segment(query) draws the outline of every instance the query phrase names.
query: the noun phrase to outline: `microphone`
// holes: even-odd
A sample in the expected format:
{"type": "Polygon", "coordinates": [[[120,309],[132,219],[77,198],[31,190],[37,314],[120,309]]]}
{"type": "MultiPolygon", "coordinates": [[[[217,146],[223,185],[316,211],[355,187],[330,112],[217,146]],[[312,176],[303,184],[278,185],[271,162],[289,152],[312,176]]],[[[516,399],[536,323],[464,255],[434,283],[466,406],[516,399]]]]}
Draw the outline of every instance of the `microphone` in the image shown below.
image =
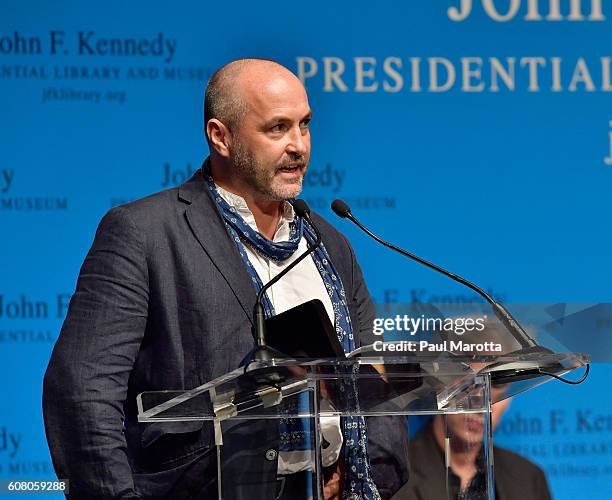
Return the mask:
{"type": "Polygon", "coordinates": [[[535,354],[543,356],[534,358],[527,357],[514,362],[500,361],[486,366],[480,371],[490,373],[492,385],[505,384],[527,380],[545,375],[565,383],[574,385],[582,383],[588,376],[590,369],[590,364],[586,362],[586,371],[578,381],[571,381],[563,378],[556,374],[568,371],[566,367],[561,363],[558,356],[548,349],[537,344],[535,340],[526,332],[510,312],[477,285],[465,279],[417,256],[381,239],[358,221],[353,215],[349,207],[344,201],[337,199],[332,204],[331,208],[339,217],[348,219],[376,241],[393,250],[432,269],[466,286],[480,295],[491,305],[495,315],[518,343],[521,348],[508,354],[522,355],[527,354],[535,354]]]}
{"type": "Polygon", "coordinates": [[[485,299],[491,306],[496,316],[505,327],[512,335],[521,347],[520,353],[535,352],[545,352],[550,353],[550,351],[538,345],[535,341],[522,327],[510,312],[483,290],[475,284],[463,278],[417,256],[381,239],[376,235],[364,226],[354,217],[349,206],[342,200],[337,199],[332,202],[331,208],[339,217],[348,219],[356,225],[363,231],[378,242],[391,249],[434,270],[467,287],[474,291],[485,299]]]}
{"type": "Polygon", "coordinates": [[[252,354],[251,358],[258,361],[267,361],[277,357],[285,357],[282,354],[274,350],[267,345],[266,336],[266,322],[265,313],[263,305],[263,298],[266,291],[283,277],[303,260],[315,251],[321,243],[321,235],[318,229],[310,217],[310,210],[306,202],[300,199],[291,201],[297,217],[302,217],[308,222],[315,232],[316,238],[312,246],[308,246],[307,250],[259,290],[254,308],[253,314],[254,322],[252,331],[256,342],[256,346],[252,354]]]}

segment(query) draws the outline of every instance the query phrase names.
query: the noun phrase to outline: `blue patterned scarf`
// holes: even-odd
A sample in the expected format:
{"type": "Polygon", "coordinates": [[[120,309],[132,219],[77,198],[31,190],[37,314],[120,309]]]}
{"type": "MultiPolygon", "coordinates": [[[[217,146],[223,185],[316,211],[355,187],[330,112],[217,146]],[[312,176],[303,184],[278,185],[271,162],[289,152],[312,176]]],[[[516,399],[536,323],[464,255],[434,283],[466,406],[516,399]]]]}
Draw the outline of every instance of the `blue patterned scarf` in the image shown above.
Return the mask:
{"type": "MultiPolygon", "coordinates": [[[[314,244],[317,235],[306,221],[297,216],[290,224],[290,239],[282,242],[272,242],[248,225],[244,220],[219,194],[213,179],[207,162],[203,169],[204,177],[230,236],[234,242],[245,264],[257,293],[263,287],[263,283],[250,261],[245,249],[245,244],[266,258],[276,261],[283,261],[290,257],[297,249],[301,238],[305,237],[309,245],[314,244]]],[[[342,417],[341,425],[344,441],[343,445],[345,470],[343,493],[343,500],[378,500],[380,496],[371,476],[370,468],[367,452],[367,434],[366,423],[364,417],[342,417]]],[[[333,306],[335,329],[339,340],[345,352],[349,353],[356,348],[343,284],[322,242],[312,255],[313,260],[320,274],[333,306]]],[[[310,450],[312,441],[310,429],[305,426],[306,419],[287,418],[280,421],[280,451],[310,450]]],[[[342,377],[344,387],[340,388],[345,398],[353,400],[348,407],[358,408],[355,386],[350,377],[342,377]]],[[[273,306],[266,294],[263,299],[265,312],[268,318],[275,315],[273,306]]],[[[302,400],[296,404],[307,404],[307,400],[302,400]]]]}

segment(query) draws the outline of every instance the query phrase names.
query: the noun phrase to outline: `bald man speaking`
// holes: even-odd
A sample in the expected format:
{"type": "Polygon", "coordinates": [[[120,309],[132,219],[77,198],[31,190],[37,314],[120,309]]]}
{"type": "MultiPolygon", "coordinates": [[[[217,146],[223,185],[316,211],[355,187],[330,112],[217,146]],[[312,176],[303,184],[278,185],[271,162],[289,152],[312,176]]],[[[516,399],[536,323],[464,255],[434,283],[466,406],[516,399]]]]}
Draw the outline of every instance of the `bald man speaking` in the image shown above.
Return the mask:
{"type": "MultiPolygon", "coordinates": [[[[205,98],[205,128],[210,154],[200,170],[183,185],[110,210],[100,223],[91,248],[83,264],[69,310],[44,379],[43,406],[47,436],[57,476],[69,480],[70,498],[98,499],[161,498],[217,498],[216,459],[213,426],[203,422],[138,424],[135,396],[144,391],[192,389],[238,367],[253,345],[251,314],[259,289],[302,254],[315,236],[308,222],[295,214],[289,200],[299,196],[310,158],[310,122],[312,114],[304,86],[288,69],[270,60],[240,59],[221,67],[209,80],[205,98]]],[[[268,290],[265,299],[266,316],[272,316],[312,299],[321,299],[346,351],[371,341],[374,307],[351,247],[345,237],[315,213],[311,217],[323,236],[320,248],[268,290]]],[[[338,449],[327,457],[325,499],[387,499],[407,481],[404,454],[391,452],[405,428],[400,418],[395,427],[356,418],[337,424],[338,449]]],[[[281,445],[283,429],[262,421],[258,428],[235,426],[224,443],[224,473],[233,477],[232,499],[307,499],[311,494],[304,485],[309,471],[298,451],[281,445]]]]}

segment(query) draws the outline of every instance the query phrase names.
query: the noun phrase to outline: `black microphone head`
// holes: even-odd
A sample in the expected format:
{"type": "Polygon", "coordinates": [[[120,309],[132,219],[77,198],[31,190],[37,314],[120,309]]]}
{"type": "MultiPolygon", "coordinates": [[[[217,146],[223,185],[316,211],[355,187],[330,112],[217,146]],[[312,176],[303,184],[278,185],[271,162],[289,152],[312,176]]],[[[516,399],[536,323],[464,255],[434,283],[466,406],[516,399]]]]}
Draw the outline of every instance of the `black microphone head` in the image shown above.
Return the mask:
{"type": "Polygon", "coordinates": [[[331,206],[332,210],[341,218],[347,218],[351,213],[350,207],[343,201],[339,199],[333,201],[331,206]]]}
{"type": "Polygon", "coordinates": [[[295,199],[292,204],[295,211],[298,216],[303,217],[307,216],[310,214],[310,210],[307,204],[304,200],[300,199],[295,199]]]}

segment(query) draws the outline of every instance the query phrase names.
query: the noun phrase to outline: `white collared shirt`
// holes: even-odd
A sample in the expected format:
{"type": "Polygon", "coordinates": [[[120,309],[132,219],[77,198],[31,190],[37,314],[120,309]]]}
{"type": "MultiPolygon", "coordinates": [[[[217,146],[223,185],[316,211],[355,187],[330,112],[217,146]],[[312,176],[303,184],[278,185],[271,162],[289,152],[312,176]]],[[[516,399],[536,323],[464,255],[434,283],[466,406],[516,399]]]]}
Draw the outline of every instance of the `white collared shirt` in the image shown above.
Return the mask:
{"type": "MultiPolygon", "coordinates": [[[[267,294],[274,308],[275,314],[279,314],[291,308],[313,299],[319,299],[323,303],[333,326],[334,316],[333,307],[325,286],[313,259],[309,256],[301,262],[283,278],[267,290],[267,294]]],[[[303,236],[299,243],[297,251],[290,257],[284,261],[278,262],[268,259],[253,250],[249,245],[245,245],[246,252],[249,259],[264,285],[281,272],[307,250],[307,241],[303,236]]],[[[229,205],[234,208],[251,228],[258,231],[254,216],[243,198],[217,186],[218,192],[229,205]]],[[[285,201],[283,205],[283,210],[273,240],[275,242],[288,241],[290,234],[290,224],[294,219],[295,215],[292,205],[285,201]]]]}
{"type": "MultiPolygon", "coordinates": [[[[323,304],[333,326],[334,316],[332,303],[312,256],[308,256],[284,277],[267,290],[267,294],[277,315],[291,308],[313,299],[319,299],[323,304]]],[[[244,245],[248,257],[264,286],[308,249],[306,238],[302,237],[294,254],[284,261],[278,262],[266,258],[255,251],[247,244],[244,245]]],[[[333,464],[338,458],[343,440],[340,430],[339,417],[321,417],[321,433],[329,444],[322,452],[322,459],[324,467],[333,464]]],[[[311,451],[302,451],[280,452],[278,458],[278,474],[283,475],[295,473],[312,468],[314,457],[311,451]]],[[[254,216],[243,198],[217,186],[218,193],[244,220],[253,230],[258,231],[254,216]]],[[[288,241],[290,234],[290,223],[294,220],[295,214],[291,204],[285,200],[280,219],[273,238],[274,242],[288,241]]]]}

